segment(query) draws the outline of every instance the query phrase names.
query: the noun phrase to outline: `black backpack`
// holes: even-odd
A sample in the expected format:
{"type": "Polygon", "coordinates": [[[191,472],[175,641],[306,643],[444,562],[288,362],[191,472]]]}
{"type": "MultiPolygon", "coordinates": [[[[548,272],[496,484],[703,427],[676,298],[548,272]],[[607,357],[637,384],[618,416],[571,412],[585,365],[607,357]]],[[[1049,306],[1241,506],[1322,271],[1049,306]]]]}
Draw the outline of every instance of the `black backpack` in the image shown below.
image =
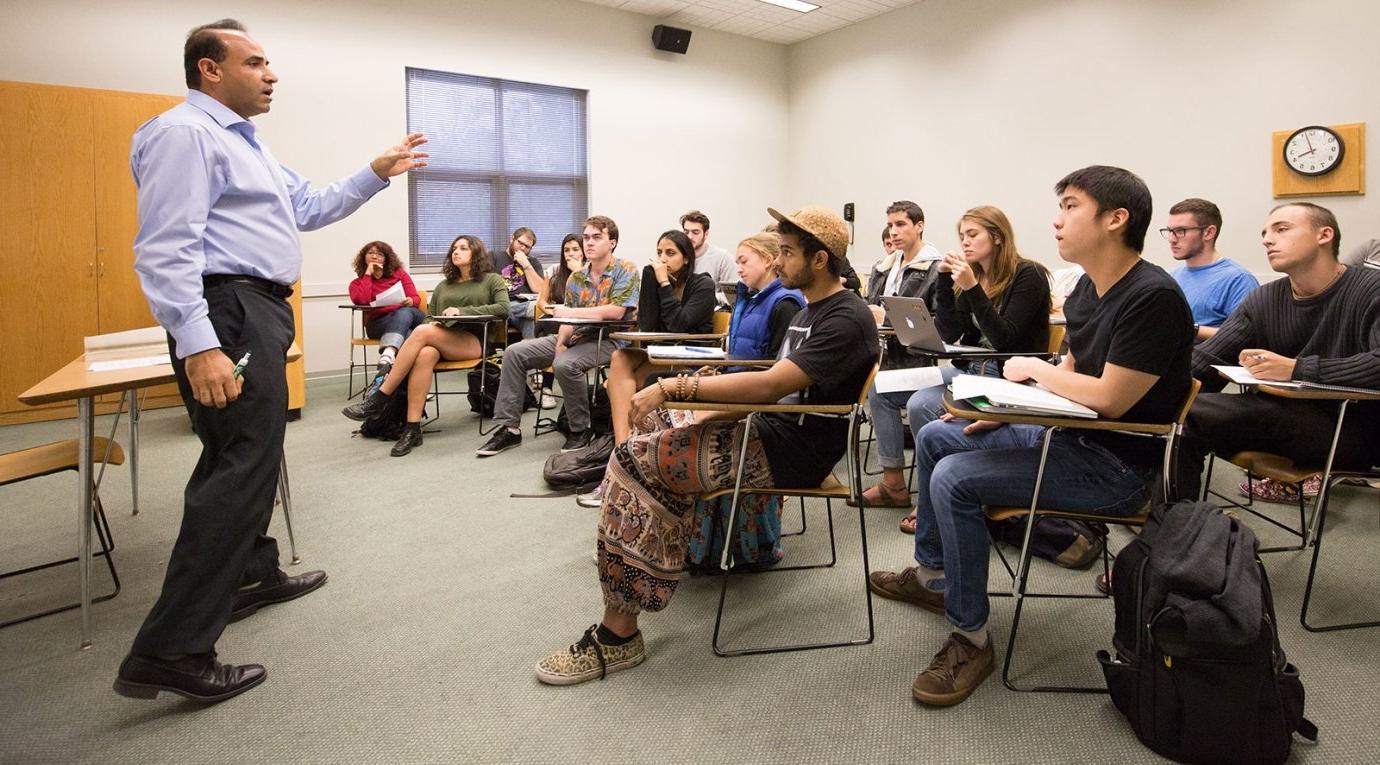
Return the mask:
{"type": "MultiPolygon", "coordinates": [[[[1086,522],[1069,519],[1044,517],[1038,519],[1031,537],[1031,555],[1050,561],[1064,568],[1085,569],[1100,557],[1108,533],[1106,525],[1098,522],[1086,522]]],[[[992,538],[1018,550],[1023,543],[1027,522],[1025,518],[1016,517],[1000,521],[986,520],[992,538]]]]}
{"type": "MultiPolygon", "coordinates": [[[[501,379],[501,366],[492,360],[486,360],[480,367],[467,373],[467,391],[466,396],[471,412],[478,413],[487,418],[493,417],[496,404],[496,398],[501,379]]],[[[531,389],[524,386],[524,412],[538,407],[537,400],[531,389]]]]}
{"type": "Polygon", "coordinates": [[[1126,546],[1115,559],[1112,582],[1116,616],[1114,659],[1105,650],[1097,653],[1113,703],[1125,715],[1141,742],[1164,757],[1187,763],[1283,763],[1289,755],[1294,731],[1316,741],[1317,728],[1303,717],[1304,691],[1298,672],[1279,645],[1272,595],[1253,531],[1211,504],[1186,501],[1156,509],[1141,536],[1126,546]]]}
{"type": "Polygon", "coordinates": [[[543,476],[548,485],[555,489],[569,489],[595,485],[601,481],[606,471],[608,462],[614,446],[613,434],[604,434],[595,437],[588,446],[574,451],[553,454],[546,462],[543,471],[543,476]]]}
{"type": "MultiPolygon", "coordinates": [[[[611,406],[606,389],[602,386],[597,386],[590,385],[588,391],[591,398],[590,416],[591,428],[595,434],[608,434],[612,432],[611,406]]],[[[562,404],[555,421],[555,429],[565,435],[571,434],[566,408],[562,404]]]]}
{"type": "Polygon", "coordinates": [[[386,441],[394,441],[401,437],[406,424],[406,415],[408,400],[405,381],[387,400],[382,409],[361,423],[358,434],[366,438],[373,438],[386,441]]]}

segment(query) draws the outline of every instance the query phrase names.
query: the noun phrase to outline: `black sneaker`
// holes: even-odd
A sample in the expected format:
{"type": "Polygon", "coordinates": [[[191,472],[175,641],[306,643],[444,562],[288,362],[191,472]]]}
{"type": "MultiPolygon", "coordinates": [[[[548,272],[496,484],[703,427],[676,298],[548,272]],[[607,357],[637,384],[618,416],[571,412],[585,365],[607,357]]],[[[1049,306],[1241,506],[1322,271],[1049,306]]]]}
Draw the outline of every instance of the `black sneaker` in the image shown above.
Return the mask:
{"type": "Polygon", "coordinates": [[[390,451],[391,456],[396,457],[406,456],[414,448],[423,444],[423,437],[420,423],[407,423],[401,435],[390,451]]]}
{"type": "Polygon", "coordinates": [[[514,433],[506,427],[500,427],[484,445],[475,452],[478,457],[486,457],[495,455],[503,451],[520,445],[522,440],[521,433],[514,433]]]}
{"type": "Polygon", "coordinates": [[[576,451],[586,447],[592,442],[594,436],[592,429],[585,429],[587,430],[571,432],[567,437],[561,449],[562,453],[576,451]]]}
{"type": "Polygon", "coordinates": [[[363,400],[358,403],[347,406],[342,409],[342,414],[353,421],[362,422],[383,409],[389,397],[377,391],[365,396],[363,400]]]}

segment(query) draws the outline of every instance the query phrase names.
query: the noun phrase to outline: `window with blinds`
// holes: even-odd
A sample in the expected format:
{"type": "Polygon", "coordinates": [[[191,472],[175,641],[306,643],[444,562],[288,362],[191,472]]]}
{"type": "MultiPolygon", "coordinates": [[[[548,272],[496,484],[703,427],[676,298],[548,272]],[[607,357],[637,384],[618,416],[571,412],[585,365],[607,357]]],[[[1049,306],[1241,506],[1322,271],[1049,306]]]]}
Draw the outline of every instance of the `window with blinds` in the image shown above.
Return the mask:
{"type": "Polygon", "coordinates": [[[546,266],[554,263],[566,233],[580,233],[583,221],[588,217],[586,123],[587,91],[443,72],[408,67],[407,75],[407,129],[427,134],[428,167],[409,173],[410,269],[416,272],[439,271],[452,240],[461,233],[479,236],[490,250],[505,250],[512,231],[523,225],[536,231],[537,245],[533,250],[546,266]]]}

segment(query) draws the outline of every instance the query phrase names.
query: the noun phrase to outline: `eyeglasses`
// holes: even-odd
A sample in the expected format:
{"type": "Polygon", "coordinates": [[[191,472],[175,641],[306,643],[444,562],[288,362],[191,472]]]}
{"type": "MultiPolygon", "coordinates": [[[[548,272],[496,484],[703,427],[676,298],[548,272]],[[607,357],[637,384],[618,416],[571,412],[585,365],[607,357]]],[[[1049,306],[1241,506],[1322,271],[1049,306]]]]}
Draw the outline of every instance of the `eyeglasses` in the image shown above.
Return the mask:
{"type": "Polygon", "coordinates": [[[1159,233],[1167,240],[1171,241],[1183,238],[1189,231],[1200,231],[1206,228],[1206,226],[1196,226],[1192,227],[1187,227],[1163,228],[1159,229],[1159,233]]]}
{"type": "Polygon", "coordinates": [[[519,247],[525,251],[530,251],[534,246],[535,242],[530,242],[524,239],[517,239],[512,241],[515,246],[519,247]]]}

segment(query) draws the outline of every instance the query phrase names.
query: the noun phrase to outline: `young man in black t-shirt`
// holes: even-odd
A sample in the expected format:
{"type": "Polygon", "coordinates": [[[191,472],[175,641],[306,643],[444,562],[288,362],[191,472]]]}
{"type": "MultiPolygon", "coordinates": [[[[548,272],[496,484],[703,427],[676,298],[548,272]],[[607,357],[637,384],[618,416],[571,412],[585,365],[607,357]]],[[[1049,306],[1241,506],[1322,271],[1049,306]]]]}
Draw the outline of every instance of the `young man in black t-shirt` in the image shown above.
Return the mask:
{"type": "MultiPolygon", "coordinates": [[[[1007,380],[1032,380],[1111,419],[1156,423],[1173,422],[1190,386],[1189,365],[1193,334],[1192,315],[1176,283],[1163,270],[1139,258],[1152,210],[1151,196],[1140,177],[1120,168],[1093,166],[1069,174],[1055,186],[1060,208],[1054,224],[1060,257],[1086,270],[1064,306],[1070,352],[1057,366],[1033,357],[1012,358],[1003,369],[1007,380]]],[[[1044,427],[946,419],[928,423],[916,433],[917,523],[915,558],[918,565],[899,572],[874,572],[869,579],[874,593],[948,616],[950,633],[932,663],[914,679],[913,696],[922,703],[944,706],[961,703],[992,672],[994,657],[987,621],[988,536],[982,506],[1028,506],[1037,474],[1044,427]]],[[[1144,438],[1090,430],[1060,430],[1052,437],[1041,488],[1041,506],[1109,514],[1132,514],[1146,506],[1163,445],[1144,438]]]]}
{"type": "Polygon", "coordinates": [[[702,493],[735,486],[744,438],[747,443],[743,482],[754,487],[819,486],[846,451],[846,422],[819,416],[758,415],[749,434],[738,422],[743,415],[673,411],[661,406],[669,400],[745,403],[855,404],[878,358],[878,335],[868,307],[856,293],[843,289],[839,279],[849,239],[847,224],[833,211],[811,205],[789,216],[769,209],[780,225],[781,251],[775,266],[783,286],[803,292],[809,304],[791,322],[777,362],[766,370],[702,377],[659,380],[634,395],[631,412],[635,434],[613,451],[607,471],[596,545],[604,609],[603,622],[587,630],[578,642],[538,662],[535,673],[542,682],[567,686],[639,664],[646,657],[637,614],[664,608],[675,591],[684,563],[695,503],[702,493]]]}

